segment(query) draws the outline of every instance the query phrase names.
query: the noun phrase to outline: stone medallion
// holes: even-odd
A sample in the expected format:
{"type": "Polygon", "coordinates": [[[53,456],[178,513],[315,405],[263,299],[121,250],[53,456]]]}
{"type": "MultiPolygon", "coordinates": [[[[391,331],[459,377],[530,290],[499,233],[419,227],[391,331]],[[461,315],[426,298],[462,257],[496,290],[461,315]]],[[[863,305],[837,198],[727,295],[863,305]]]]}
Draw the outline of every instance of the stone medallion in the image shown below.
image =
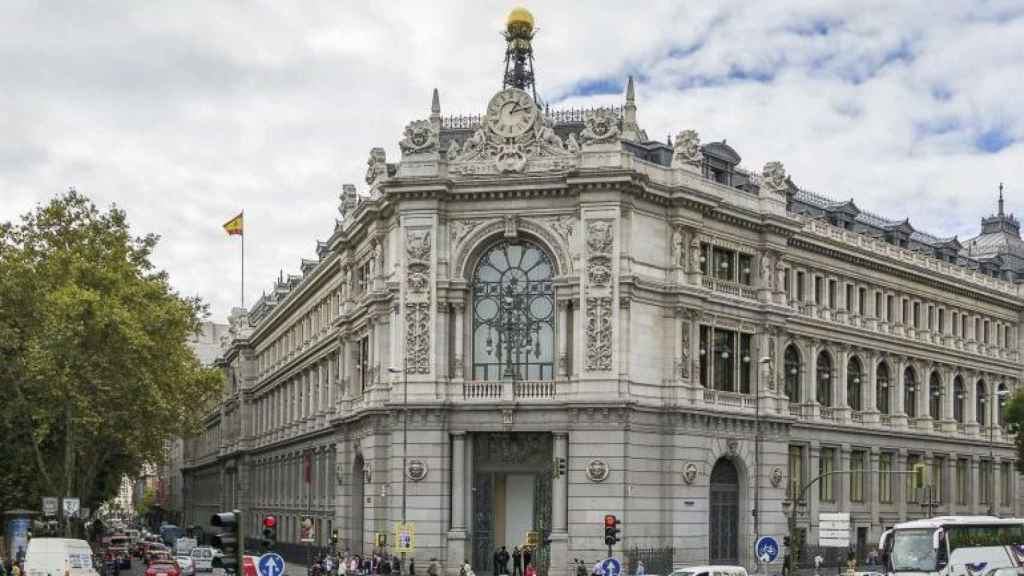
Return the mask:
{"type": "Polygon", "coordinates": [[[684,468],[682,473],[682,477],[685,483],[691,486],[695,481],[698,475],[698,470],[697,466],[693,463],[687,463],[684,468]]]}
{"type": "Polygon", "coordinates": [[[408,461],[406,470],[407,477],[414,482],[418,482],[424,479],[428,473],[428,468],[426,463],[419,459],[412,459],[408,461]]]}
{"type": "Polygon", "coordinates": [[[783,472],[780,467],[776,467],[772,469],[770,477],[770,481],[773,487],[778,487],[782,483],[783,477],[783,472]]]}
{"type": "Polygon", "coordinates": [[[586,473],[589,480],[593,482],[602,482],[607,478],[610,472],[608,464],[603,459],[592,459],[589,463],[586,469],[586,473]]]}

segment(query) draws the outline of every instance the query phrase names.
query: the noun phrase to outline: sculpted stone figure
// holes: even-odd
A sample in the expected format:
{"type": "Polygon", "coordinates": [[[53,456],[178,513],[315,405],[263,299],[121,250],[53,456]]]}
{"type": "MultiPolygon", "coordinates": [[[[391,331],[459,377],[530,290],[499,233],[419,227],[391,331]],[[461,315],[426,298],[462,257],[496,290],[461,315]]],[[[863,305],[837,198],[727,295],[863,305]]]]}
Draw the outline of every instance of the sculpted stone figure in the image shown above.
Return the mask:
{"type": "Polygon", "coordinates": [[[698,133],[694,130],[683,130],[677,134],[674,146],[673,163],[679,162],[690,164],[698,164],[703,161],[703,154],[700,147],[700,141],[698,133]]]}
{"type": "Polygon", "coordinates": [[[386,158],[386,154],[383,148],[375,147],[371,149],[369,157],[367,161],[367,170],[365,179],[367,184],[372,186],[376,182],[387,174],[386,158]]]}
{"type": "Polygon", "coordinates": [[[567,151],[574,154],[580,152],[580,147],[575,135],[576,134],[571,133],[568,137],[566,143],[566,147],[567,151]]]}
{"type": "Polygon", "coordinates": [[[619,119],[618,115],[608,109],[600,108],[586,112],[584,119],[584,128],[581,133],[582,145],[605,143],[617,140],[620,134],[619,119]]]}
{"type": "Polygon", "coordinates": [[[783,163],[776,161],[765,163],[762,173],[762,186],[767,192],[784,193],[788,189],[787,176],[783,163]]]}
{"type": "Polygon", "coordinates": [[[538,140],[544,145],[556,148],[560,151],[564,149],[563,143],[560,137],[555,132],[551,124],[551,119],[546,119],[539,129],[538,140]]]}
{"type": "Polygon", "coordinates": [[[772,267],[770,258],[767,253],[762,253],[760,260],[760,278],[763,286],[769,288],[773,286],[772,267]]]}
{"type": "Polygon", "coordinates": [[[403,154],[408,154],[430,152],[436,149],[438,141],[438,136],[429,120],[419,120],[412,122],[406,126],[403,138],[399,144],[403,154]]]}

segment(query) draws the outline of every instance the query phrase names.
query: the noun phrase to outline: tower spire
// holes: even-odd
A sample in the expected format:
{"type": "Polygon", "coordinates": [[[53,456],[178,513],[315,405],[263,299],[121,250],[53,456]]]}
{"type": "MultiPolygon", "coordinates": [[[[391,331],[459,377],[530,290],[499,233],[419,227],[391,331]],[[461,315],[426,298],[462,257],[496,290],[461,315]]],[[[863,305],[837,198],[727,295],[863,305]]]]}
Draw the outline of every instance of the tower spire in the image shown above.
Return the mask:
{"type": "Polygon", "coordinates": [[[628,76],[625,99],[625,106],[623,107],[622,130],[622,134],[625,139],[636,142],[640,142],[643,138],[637,122],[637,109],[635,97],[635,89],[633,75],[628,76]]]}
{"type": "Polygon", "coordinates": [[[441,127],[441,110],[439,98],[439,93],[437,88],[433,89],[430,119],[431,124],[435,131],[439,131],[441,127]]]}
{"type": "Polygon", "coordinates": [[[998,210],[998,215],[1002,217],[1004,214],[1004,205],[1003,190],[1004,186],[1001,181],[999,185],[998,210]]]}
{"type": "Polygon", "coordinates": [[[503,34],[506,40],[505,71],[502,88],[505,89],[510,87],[530,91],[535,103],[537,100],[533,64],[532,40],[534,35],[534,20],[532,14],[524,8],[516,7],[507,16],[506,29],[503,34]]]}

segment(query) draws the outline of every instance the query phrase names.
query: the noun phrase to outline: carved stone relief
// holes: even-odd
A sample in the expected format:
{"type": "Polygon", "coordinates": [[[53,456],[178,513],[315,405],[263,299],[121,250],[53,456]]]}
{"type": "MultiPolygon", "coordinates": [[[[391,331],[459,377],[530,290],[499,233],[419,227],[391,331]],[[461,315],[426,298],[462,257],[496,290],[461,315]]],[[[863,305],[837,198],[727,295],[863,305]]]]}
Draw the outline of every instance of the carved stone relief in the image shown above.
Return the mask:
{"type": "Polygon", "coordinates": [[[610,470],[608,463],[601,459],[593,459],[588,464],[586,470],[587,478],[593,482],[602,482],[609,476],[610,470]]]}
{"type": "Polygon", "coordinates": [[[408,366],[408,373],[413,374],[430,374],[430,304],[425,302],[407,303],[405,307],[406,323],[406,355],[408,366]]]}
{"type": "Polygon", "coordinates": [[[620,126],[621,120],[618,114],[611,110],[602,108],[589,111],[584,115],[584,128],[580,134],[582,146],[586,147],[590,145],[606,143],[617,141],[621,132],[620,126]]]}
{"type": "Polygon", "coordinates": [[[682,473],[682,477],[684,481],[687,485],[692,485],[695,481],[698,475],[698,468],[695,464],[691,462],[686,464],[684,468],[682,473]]]}
{"type": "Polygon", "coordinates": [[[414,482],[419,482],[426,478],[429,470],[427,464],[423,460],[417,459],[410,459],[406,469],[406,474],[409,479],[414,482]]]}
{"type": "Polygon", "coordinates": [[[403,155],[432,152],[437,149],[438,141],[438,136],[429,120],[418,120],[412,122],[405,127],[403,138],[399,144],[403,155]]]}
{"type": "Polygon", "coordinates": [[[685,321],[682,324],[681,347],[681,355],[679,361],[679,378],[684,380],[689,378],[690,354],[690,323],[685,321]]]}
{"type": "Polygon", "coordinates": [[[477,227],[488,220],[484,219],[461,219],[459,220],[453,220],[448,223],[451,253],[454,254],[459,246],[471,231],[477,228],[477,227]]]}
{"type": "Polygon", "coordinates": [[[552,229],[561,237],[570,253],[573,251],[574,243],[574,239],[576,232],[577,218],[572,215],[561,215],[553,217],[542,219],[542,222],[546,223],[552,229]]]}
{"type": "Polygon", "coordinates": [[[588,297],[586,301],[587,311],[586,340],[587,344],[586,359],[586,368],[590,371],[606,371],[611,370],[612,358],[612,297],[588,297]]]}
{"type": "Polygon", "coordinates": [[[516,463],[526,465],[547,466],[551,460],[552,443],[550,434],[541,432],[529,432],[527,433],[489,433],[473,434],[474,445],[473,455],[475,465],[516,463]]]}
{"type": "Polygon", "coordinates": [[[788,178],[783,163],[776,160],[765,164],[762,173],[762,189],[767,192],[785,195],[788,190],[788,178]]]}
{"type": "Polygon", "coordinates": [[[694,130],[685,130],[677,133],[674,145],[673,161],[673,165],[684,164],[699,165],[703,160],[703,154],[700,147],[700,139],[698,133],[694,130]]]}
{"type": "Polygon", "coordinates": [[[367,163],[367,170],[365,180],[368,185],[373,186],[380,180],[386,176],[388,171],[386,161],[386,154],[384,149],[379,147],[375,147],[371,149],[367,163]]]}
{"type": "Polygon", "coordinates": [[[773,487],[778,487],[782,483],[783,477],[783,470],[779,467],[774,467],[771,472],[770,477],[770,482],[773,487]]]}

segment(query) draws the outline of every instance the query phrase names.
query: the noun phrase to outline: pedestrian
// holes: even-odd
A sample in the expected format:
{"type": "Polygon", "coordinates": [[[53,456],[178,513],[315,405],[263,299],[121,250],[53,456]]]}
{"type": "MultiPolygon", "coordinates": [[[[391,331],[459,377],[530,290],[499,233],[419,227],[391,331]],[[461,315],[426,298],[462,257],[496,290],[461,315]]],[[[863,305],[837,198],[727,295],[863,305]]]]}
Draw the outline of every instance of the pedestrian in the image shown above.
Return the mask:
{"type": "Polygon", "coordinates": [[[592,571],[592,576],[604,576],[604,571],[602,565],[602,561],[598,560],[594,565],[592,571]]]}
{"type": "Polygon", "coordinates": [[[416,573],[415,568],[415,558],[411,557],[409,561],[409,565],[408,570],[409,576],[415,576],[416,573]]]}
{"type": "Polygon", "coordinates": [[[536,570],[533,565],[534,564],[530,563],[526,565],[525,573],[524,576],[537,576],[536,570]]]}
{"type": "Polygon", "coordinates": [[[500,562],[501,570],[500,574],[505,575],[509,575],[508,563],[509,565],[510,555],[505,546],[503,545],[500,552],[500,562]]]}
{"type": "Polygon", "coordinates": [[[431,558],[427,573],[428,576],[440,576],[440,566],[436,558],[431,558]]]}
{"type": "Polygon", "coordinates": [[[523,576],[522,554],[518,546],[514,546],[511,556],[512,556],[513,572],[513,576],[523,576]]]}
{"type": "Polygon", "coordinates": [[[641,559],[638,563],[636,571],[636,576],[646,576],[646,569],[641,559]]]}
{"type": "Polygon", "coordinates": [[[533,548],[529,546],[525,546],[522,551],[522,564],[524,567],[528,565],[532,562],[532,558],[533,548]]]}
{"type": "Polygon", "coordinates": [[[492,558],[492,572],[494,576],[501,576],[500,567],[500,549],[495,549],[492,558]]]}

